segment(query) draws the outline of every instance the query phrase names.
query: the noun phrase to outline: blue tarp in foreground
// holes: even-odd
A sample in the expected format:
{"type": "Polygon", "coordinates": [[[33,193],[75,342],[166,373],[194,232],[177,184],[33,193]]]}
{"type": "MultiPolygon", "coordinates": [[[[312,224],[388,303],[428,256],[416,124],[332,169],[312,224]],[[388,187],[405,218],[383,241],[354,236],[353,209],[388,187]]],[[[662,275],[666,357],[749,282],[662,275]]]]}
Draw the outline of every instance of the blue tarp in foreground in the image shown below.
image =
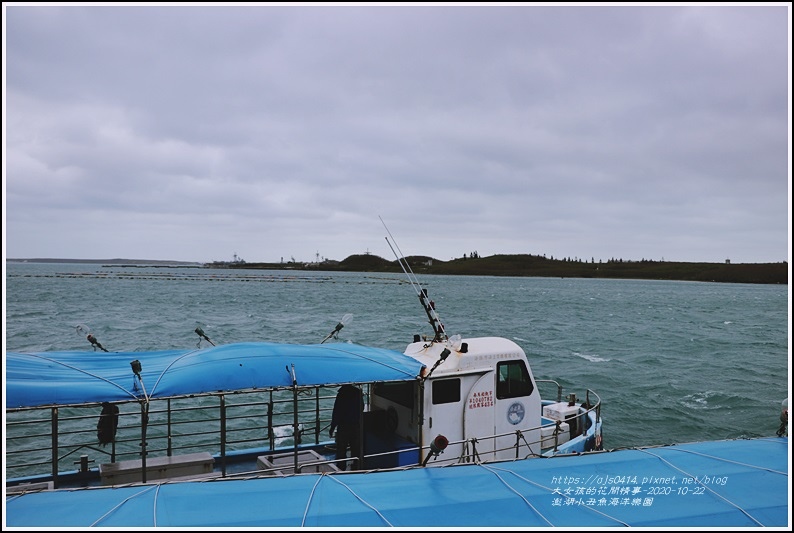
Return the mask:
{"type": "Polygon", "coordinates": [[[413,528],[444,527],[696,527],[790,527],[789,456],[788,437],[696,443],[477,465],[473,464],[365,473],[303,474],[291,477],[179,482],[121,487],[50,491],[7,497],[5,519],[10,527],[125,527],[134,528],[163,527],[394,527],[413,528]]]}
{"type": "Polygon", "coordinates": [[[16,408],[101,402],[127,401],[142,397],[143,389],[152,398],[211,392],[291,387],[294,376],[298,386],[308,386],[360,382],[409,380],[418,376],[423,365],[400,352],[348,343],[302,345],[251,342],[231,344],[201,349],[146,352],[120,352],[102,353],[78,351],[71,352],[7,353],[5,363],[6,409],[16,408]],[[135,379],[131,364],[134,360],[141,363],[140,380],[135,379]]]}

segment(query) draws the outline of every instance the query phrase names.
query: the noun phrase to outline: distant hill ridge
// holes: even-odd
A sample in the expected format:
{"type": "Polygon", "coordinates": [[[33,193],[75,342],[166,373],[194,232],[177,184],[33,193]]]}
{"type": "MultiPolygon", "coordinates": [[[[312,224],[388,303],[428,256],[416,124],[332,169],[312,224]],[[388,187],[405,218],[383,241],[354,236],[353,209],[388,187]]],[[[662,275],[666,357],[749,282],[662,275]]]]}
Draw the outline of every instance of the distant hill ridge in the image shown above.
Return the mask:
{"type": "MultiPolygon", "coordinates": [[[[639,261],[614,260],[605,262],[551,259],[541,256],[524,254],[467,257],[444,261],[425,256],[410,256],[405,259],[414,273],[421,274],[532,277],[607,278],[618,279],[644,279],[772,284],[788,284],[789,272],[788,262],[772,263],[693,263],[643,260],[639,261]]],[[[339,271],[354,272],[376,272],[403,273],[402,268],[397,261],[389,261],[373,254],[355,254],[341,261],[326,260],[322,262],[250,263],[244,261],[207,263],[160,260],[109,259],[8,259],[9,262],[80,263],[126,266],[203,266],[217,268],[244,269],[339,271]]]]}
{"type": "MultiPolygon", "coordinates": [[[[777,284],[788,284],[789,271],[787,262],[750,264],[670,262],[664,261],[613,261],[603,262],[549,259],[542,256],[522,254],[469,258],[460,258],[445,262],[424,256],[408,256],[406,260],[414,273],[456,275],[488,275],[492,276],[642,279],[777,284]]],[[[339,263],[337,270],[403,272],[397,261],[388,261],[379,257],[364,254],[351,256],[339,263]]],[[[318,265],[324,270],[330,270],[323,265],[318,265]]]]}

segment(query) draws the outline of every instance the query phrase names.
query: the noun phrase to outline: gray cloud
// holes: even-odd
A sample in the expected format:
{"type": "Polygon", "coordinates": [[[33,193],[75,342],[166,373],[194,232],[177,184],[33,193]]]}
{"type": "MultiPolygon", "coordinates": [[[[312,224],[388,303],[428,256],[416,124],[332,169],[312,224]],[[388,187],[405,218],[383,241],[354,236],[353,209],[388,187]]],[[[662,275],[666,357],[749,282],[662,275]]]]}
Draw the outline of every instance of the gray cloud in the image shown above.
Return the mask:
{"type": "Polygon", "coordinates": [[[558,257],[767,262],[790,258],[789,90],[789,5],[739,6],[292,6],[45,6],[4,4],[6,67],[4,226],[7,257],[134,258],[207,261],[229,259],[235,252],[248,261],[339,259],[367,251],[393,260],[379,216],[388,224],[404,253],[447,260],[465,254],[530,253],[558,257]]]}

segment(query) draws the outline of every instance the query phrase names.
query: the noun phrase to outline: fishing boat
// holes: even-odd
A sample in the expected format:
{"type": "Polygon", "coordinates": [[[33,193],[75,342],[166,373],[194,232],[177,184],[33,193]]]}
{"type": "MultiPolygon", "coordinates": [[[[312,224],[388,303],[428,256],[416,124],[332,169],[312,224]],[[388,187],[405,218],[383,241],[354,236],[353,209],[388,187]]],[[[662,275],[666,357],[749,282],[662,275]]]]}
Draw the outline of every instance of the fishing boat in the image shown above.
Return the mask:
{"type": "Polygon", "coordinates": [[[196,348],[150,352],[108,352],[90,332],[87,340],[100,351],[8,353],[6,361],[6,445],[7,472],[28,472],[38,466],[44,473],[8,476],[7,486],[48,483],[54,488],[119,484],[198,476],[278,475],[308,471],[366,470],[490,461],[586,452],[603,448],[600,398],[592,389],[566,395],[558,383],[535,378],[524,350],[511,340],[495,337],[473,338],[447,337],[425,290],[419,293],[435,331],[431,338],[416,336],[403,353],[345,342],[324,342],[344,328],[344,320],[321,342],[314,345],[250,342],[216,346],[198,327],[199,344],[196,348]],[[351,457],[339,457],[329,431],[337,389],[348,384],[362,394],[360,420],[351,457]],[[45,436],[48,446],[30,449],[31,435],[45,436]],[[541,398],[541,386],[552,391],[551,398],[541,398]]]}

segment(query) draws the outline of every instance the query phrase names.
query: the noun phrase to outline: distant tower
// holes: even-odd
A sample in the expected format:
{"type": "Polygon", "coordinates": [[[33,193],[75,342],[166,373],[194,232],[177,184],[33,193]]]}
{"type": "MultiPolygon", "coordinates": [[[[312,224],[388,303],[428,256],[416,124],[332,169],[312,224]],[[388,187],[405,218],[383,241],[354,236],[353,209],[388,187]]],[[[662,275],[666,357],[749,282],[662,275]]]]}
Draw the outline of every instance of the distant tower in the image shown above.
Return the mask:
{"type": "Polygon", "coordinates": [[[320,262],[319,257],[320,259],[319,252],[316,253],[316,258],[315,262],[318,263],[320,262]]]}

